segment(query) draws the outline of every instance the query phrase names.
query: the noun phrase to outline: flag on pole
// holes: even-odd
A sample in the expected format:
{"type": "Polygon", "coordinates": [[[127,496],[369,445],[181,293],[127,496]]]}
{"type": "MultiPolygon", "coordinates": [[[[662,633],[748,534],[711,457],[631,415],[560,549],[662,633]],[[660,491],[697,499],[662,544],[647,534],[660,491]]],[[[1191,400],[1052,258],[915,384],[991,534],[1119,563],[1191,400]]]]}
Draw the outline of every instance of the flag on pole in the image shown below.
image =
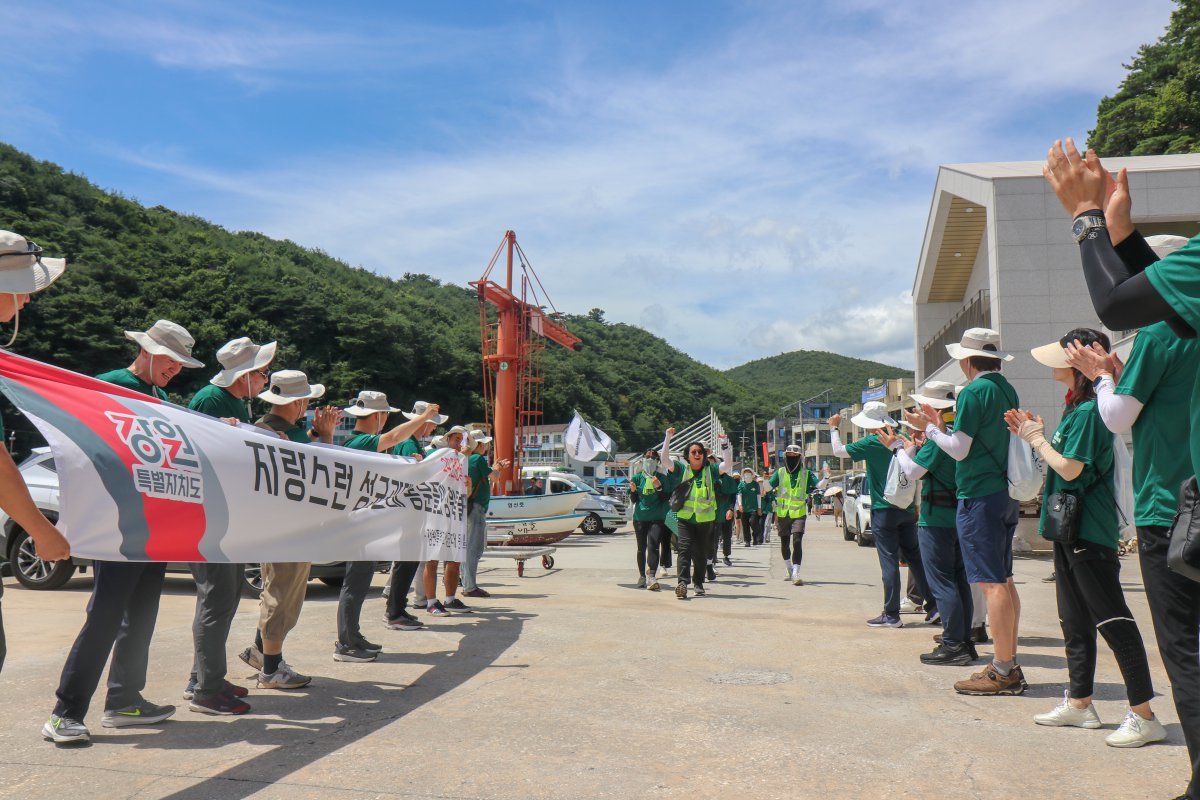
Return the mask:
{"type": "Polygon", "coordinates": [[[603,431],[589,423],[576,411],[567,429],[564,439],[565,450],[571,457],[581,461],[593,461],[606,459],[616,454],[616,446],[613,440],[603,431]]]}

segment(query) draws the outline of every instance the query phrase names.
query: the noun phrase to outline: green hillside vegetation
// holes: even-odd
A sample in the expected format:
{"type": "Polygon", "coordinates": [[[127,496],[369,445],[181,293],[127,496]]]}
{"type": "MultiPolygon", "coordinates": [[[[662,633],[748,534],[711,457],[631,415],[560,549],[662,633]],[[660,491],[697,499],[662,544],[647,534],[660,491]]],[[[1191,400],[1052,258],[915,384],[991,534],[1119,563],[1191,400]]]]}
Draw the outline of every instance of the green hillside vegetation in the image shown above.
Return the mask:
{"type": "MultiPolygon", "coordinates": [[[[781,398],[779,405],[810,398],[828,389],[832,389],[832,400],[850,403],[858,401],[869,379],[913,377],[912,371],[867,360],[852,358],[821,351],[800,350],[756,360],[728,370],[724,373],[737,382],[753,390],[781,398]]],[[[777,405],[771,413],[779,411],[777,405]]]]}

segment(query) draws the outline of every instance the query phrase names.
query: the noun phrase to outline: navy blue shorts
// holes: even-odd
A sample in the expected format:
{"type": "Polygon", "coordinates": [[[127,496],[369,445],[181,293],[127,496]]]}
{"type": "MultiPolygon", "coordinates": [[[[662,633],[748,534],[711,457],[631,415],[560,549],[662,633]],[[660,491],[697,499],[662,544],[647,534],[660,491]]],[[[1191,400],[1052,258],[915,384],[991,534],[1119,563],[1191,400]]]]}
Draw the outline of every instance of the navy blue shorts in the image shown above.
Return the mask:
{"type": "Polygon", "coordinates": [[[956,522],[967,579],[971,583],[1005,583],[1013,574],[1013,539],[1018,522],[1019,506],[1006,489],[983,497],[959,499],[956,522]]]}

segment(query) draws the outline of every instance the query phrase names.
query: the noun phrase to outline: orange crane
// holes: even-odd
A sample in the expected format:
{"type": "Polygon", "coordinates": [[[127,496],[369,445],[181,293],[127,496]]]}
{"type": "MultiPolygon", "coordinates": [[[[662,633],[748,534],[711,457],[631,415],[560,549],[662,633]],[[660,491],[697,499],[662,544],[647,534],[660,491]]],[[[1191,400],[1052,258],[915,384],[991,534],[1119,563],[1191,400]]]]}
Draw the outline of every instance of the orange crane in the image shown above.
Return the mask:
{"type": "Polygon", "coordinates": [[[520,473],[524,450],[519,444],[525,428],[540,424],[542,418],[540,354],[547,339],[572,351],[582,341],[568,330],[517,242],[515,232],[508,230],[480,279],[469,284],[475,288],[479,297],[485,418],[492,432],[495,459],[508,459],[510,463],[498,476],[497,484],[502,495],[520,493],[520,473]],[[505,258],[505,281],[502,285],[488,278],[503,254],[505,258]],[[520,266],[520,295],[513,291],[514,263],[520,266]],[[491,320],[489,306],[496,307],[496,320],[491,320]]]}

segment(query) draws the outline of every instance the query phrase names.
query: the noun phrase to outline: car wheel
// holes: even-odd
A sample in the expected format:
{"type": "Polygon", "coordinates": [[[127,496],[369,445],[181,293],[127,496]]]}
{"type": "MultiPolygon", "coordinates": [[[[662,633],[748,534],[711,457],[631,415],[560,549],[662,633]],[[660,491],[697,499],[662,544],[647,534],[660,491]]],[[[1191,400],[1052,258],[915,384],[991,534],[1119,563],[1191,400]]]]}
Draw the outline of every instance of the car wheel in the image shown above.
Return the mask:
{"type": "Polygon", "coordinates": [[[584,534],[593,535],[601,533],[603,529],[603,524],[599,516],[594,513],[589,513],[582,522],[580,526],[584,534]]]}
{"type": "Polygon", "coordinates": [[[344,576],[333,576],[329,577],[324,577],[317,579],[321,582],[330,587],[340,589],[344,582],[344,576]]]}
{"type": "Polygon", "coordinates": [[[854,541],[855,536],[852,530],[845,524],[845,520],[843,518],[843,535],[845,541],[854,541]]]}
{"type": "Polygon", "coordinates": [[[21,585],[29,589],[50,590],[60,588],[71,578],[77,568],[70,559],[54,562],[43,561],[37,554],[32,540],[24,530],[18,528],[13,531],[13,541],[10,557],[13,574],[21,585]]]}
{"type": "Polygon", "coordinates": [[[261,594],[263,586],[262,572],[260,564],[244,564],[244,586],[251,596],[257,597],[261,594]]]}

